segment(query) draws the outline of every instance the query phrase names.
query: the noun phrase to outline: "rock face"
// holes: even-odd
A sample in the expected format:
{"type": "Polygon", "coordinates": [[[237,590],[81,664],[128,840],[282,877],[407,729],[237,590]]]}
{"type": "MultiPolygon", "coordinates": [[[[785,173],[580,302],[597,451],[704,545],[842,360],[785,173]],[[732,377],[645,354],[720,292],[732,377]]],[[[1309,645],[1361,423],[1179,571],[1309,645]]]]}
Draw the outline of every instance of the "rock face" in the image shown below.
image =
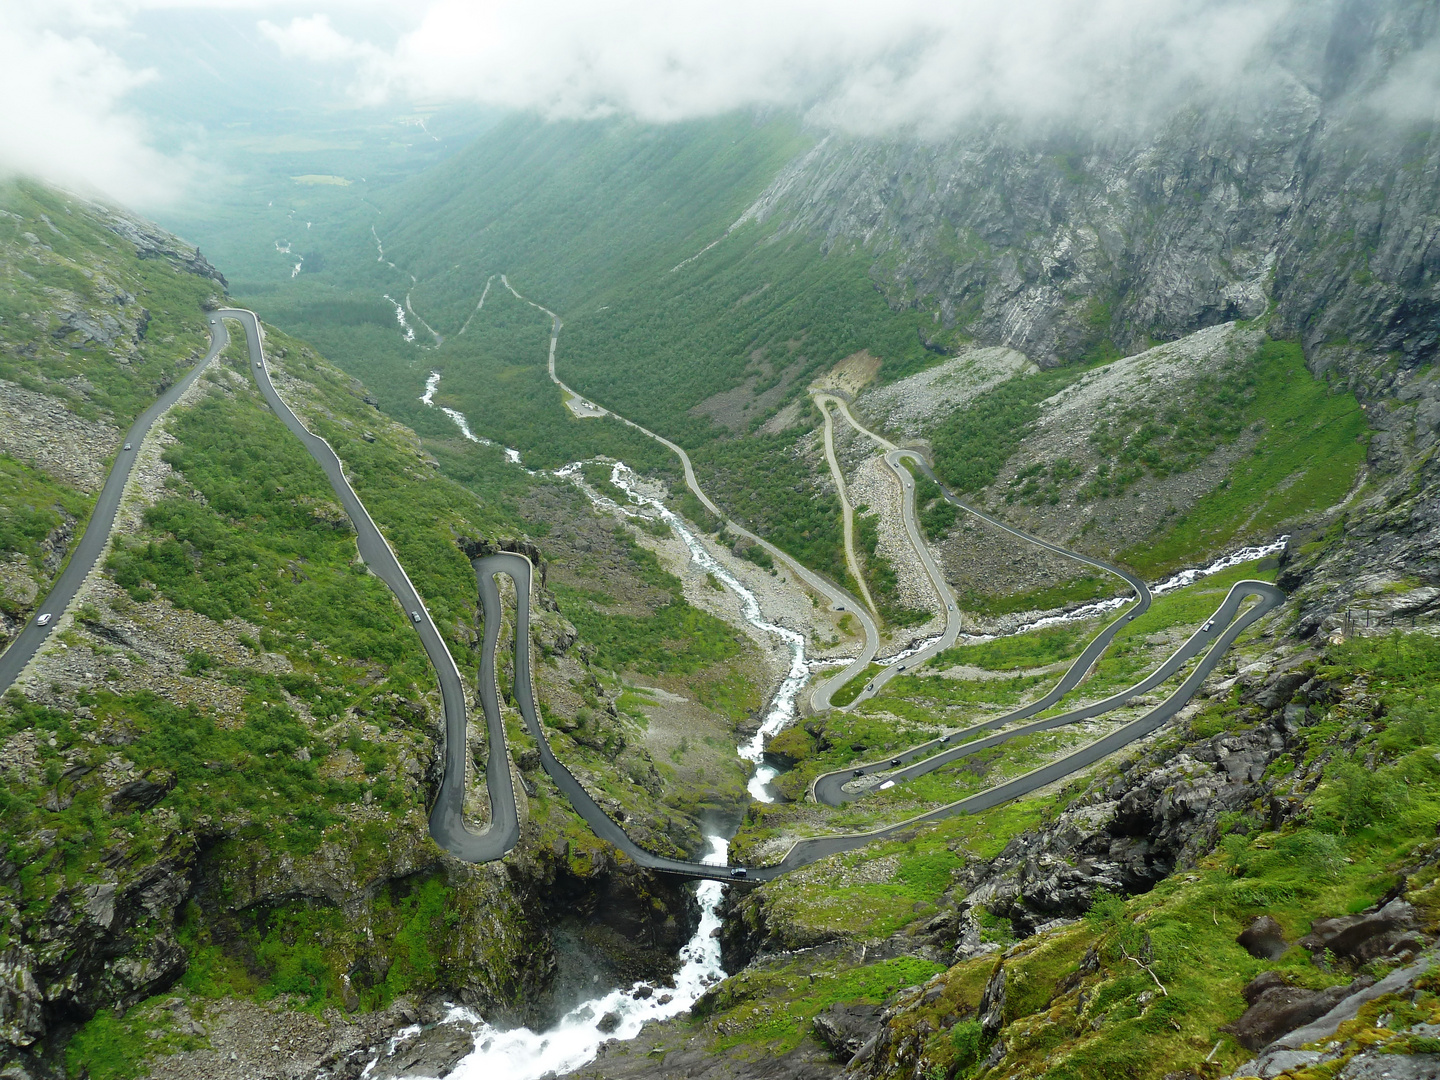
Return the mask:
{"type": "Polygon", "coordinates": [[[838,1060],[848,1060],[856,1055],[866,1043],[873,1039],[879,1029],[882,1007],[863,1004],[835,1004],[815,1017],[813,1024],[817,1038],[833,1052],[838,1060]]]}
{"type": "Polygon", "coordinates": [[[1274,36],[1270,81],[1232,99],[1189,102],[1166,123],[1096,136],[1042,132],[1006,122],[977,123],[948,142],[884,141],[833,136],[783,172],[745,215],[820,236],[832,246],[861,242],[889,259],[881,281],[897,301],[936,307],[943,326],[960,326],[980,341],[1017,350],[1043,364],[1084,352],[1102,334],[1130,352],[1152,337],[1171,339],[1233,318],[1254,318],[1275,302],[1283,324],[1314,348],[1343,337],[1367,349],[1400,351],[1408,366],[1426,361],[1440,344],[1433,239],[1440,198],[1433,181],[1440,145],[1384,112],[1376,97],[1439,29],[1434,6],[1412,0],[1308,5],[1274,36]]]}
{"type": "Polygon", "coordinates": [[[1374,913],[1318,920],[1314,924],[1311,932],[1298,943],[1318,954],[1328,951],[1345,960],[1363,964],[1382,956],[1408,948],[1417,953],[1424,944],[1416,933],[1420,925],[1414,907],[1406,901],[1396,898],[1374,913]]]}
{"type": "Polygon", "coordinates": [[[474,1049],[475,1041],[469,1033],[457,1027],[448,1025],[433,1027],[399,1040],[392,1051],[379,1059],[374,1069],[365,1074],[378,1080],[400,1080],[404,1078],[442,1078],[448,1076],[459,1061],[474,1049]]]}
{"type": "Polygon", "coordinates": [[[1259,1050],[1279,1037],[1323,1016],[1348,996],[1373,984],[1373,979],[1364,978],[1346,986],[1336,986],[1319,992],[1287,985],[1278,972],[1268,971],[1258,976],[1245,987],[1243,993],[1249,1007],[1239,1019],[1220,1029],[1233,1035],[1248,1050],[1259,1050]]]}
{"type": "MultiPolygon", "coordinates": [[[[1440,381],[1432,366],[1440,346],[1440,138],[1432,116],[1411,120],[1395,102],[1416,96],[1409,73],[1440,32],[1440,13],[1424,0],[1331,1],[1300,6],[1273,37],[1263,79],[1225,99],[1195,100],[1155,124],[1118,125],[1102,135],[988,119],[944,140],[864,138],[834,133],[787,167],[741,217],[875,258],[871,274],[893,304],[934,314],[934,349],[1011,350],[1042,365],[1135,352],[1232,320],[1265,316],[1266,333],[1300,340],[1312,374],[1357,393],[1375,430],[1368,447],[1372,475],[1394,479],[1393,498],[1356,507],[1340,543],[1302,561],[1282,586],[1301,590],[1301,635],[1334,630],[1365,573],[1437,583],[1433,552],[1440,548],[1440,462],[1429,452],[1440,437],[1440,381]]],[[[1435,610],[1436,597],[1384,606],[1406,617],[1435,610]]],[[[911,414],[877,398],[877,414],[912,424],[911,414]]]]}
{"type": "Polygon", "coordinates": [[[116,211],[107,211],[97,206],[105,216],[104,224],[112,231],[132,244],[140,258],[163,258],[182,271],[215,280],[222,288],[228,288],[228,283],[223,275],[205,259],[198,248],[191,247],[147,221],[116,211]]]}

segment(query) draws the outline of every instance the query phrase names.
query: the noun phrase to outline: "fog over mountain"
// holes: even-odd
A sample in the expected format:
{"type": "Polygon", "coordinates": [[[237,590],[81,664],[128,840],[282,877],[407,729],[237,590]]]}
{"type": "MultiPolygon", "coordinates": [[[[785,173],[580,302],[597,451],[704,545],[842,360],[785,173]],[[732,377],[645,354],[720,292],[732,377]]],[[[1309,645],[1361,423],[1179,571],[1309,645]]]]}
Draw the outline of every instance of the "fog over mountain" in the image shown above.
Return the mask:
{"type": "Polygon", "coordinates": [[[597,5],[565,0],[477,3],[443,0],[403,12],[367,2],[316,4],[277,0],[138,0],[113,6],[74,0],[43,7],[8,0],[0,6],[0,88],[27,105],[0,121],[0,168],[110,191],[117,197],[149,203],[179,193],[205,171],[192,155],[204,125],[249,108],[328,108],[464,101],[567,119],[626,115],[654,123],[693,119],[745,108],[795,110],[816,126],[857,134],[944,137],[968,121],[1001,119],[1105,132],[1158,122],[1180,106],[1255,109],[1295,83],[1317,90],[1344,88],[1384,117],[1406,121],[1431,119],[1440,105],[1440,54],[1431,6],[1378,6],[1346,0],[1299,3],[1295,0],[1106,0],[1081,6],[1058,0],[982,0],[946,5],[907,0],[881,5],[803,1],[783,6],[748,0],[704,9],[643,0],[597,5]],[[1349,73],[1351,53],[1384,56],[1383,70],[1349,73]],[[232,93],[213,94],[217,79],[232,93]]]}
{"type": "Polygon", "coordinates": [[[53,0],[0,0],[0,1001],[0,1080],[1353,1080],[1440,1073],[1440,0],[709,0],[53,0]]]}

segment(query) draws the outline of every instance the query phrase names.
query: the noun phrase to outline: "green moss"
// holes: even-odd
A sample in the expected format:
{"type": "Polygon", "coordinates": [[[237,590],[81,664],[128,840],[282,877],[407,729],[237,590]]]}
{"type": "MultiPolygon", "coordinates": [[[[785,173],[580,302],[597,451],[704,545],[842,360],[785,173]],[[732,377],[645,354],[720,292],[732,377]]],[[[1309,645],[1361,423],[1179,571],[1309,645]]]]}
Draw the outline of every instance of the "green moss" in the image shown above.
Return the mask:
{"type": "Polygon", "coordinates": [[[1095,623],[1077,623],[1047,627],[974,645],[956,646],[939,654],[930,661],[930,666],[941,668],[957,665],[973,666],[989,670],[1006,670],[1044,666],[1079,654],[1098,627],[1095,623]]]}
{"type": "Polygon", "coordinates": [[[908,956],[875,964],[856,966],[835,964],[815,971],[802,972],[792,967],[746,974],[726,981],[696,1006],[701,1015],[717,1017],[716,1027],[725,1032],[713,1041],[712,1049],[717,1051],[740,1045],[752,1046],[769,1054],[782,1054],[793,1048],[809,1033],[814,1016],[834,1003],[881,1002],[902,987],[917,985],[944,968],[940,965],[908,956]]]}
{"type": "Polygon", "coordinates": [[[1333,391],[1308,373],[1299,343],[1271,340],[1262,345],[1249,362],[1244,405],[1234,414],[1259,435],[1253,451],[1240,459],[1219,488],[1202,497],[1192,509],[1169,523],[1163,535],[1126,553],[1124,561],[1143,573],[1155,575],[1193,559],[1196,552],[1220,550],[1240,535],[1263,534],[1340,502],[1353,485],[1366,453],[1369,425],[1353,394],[1333,391]]]}

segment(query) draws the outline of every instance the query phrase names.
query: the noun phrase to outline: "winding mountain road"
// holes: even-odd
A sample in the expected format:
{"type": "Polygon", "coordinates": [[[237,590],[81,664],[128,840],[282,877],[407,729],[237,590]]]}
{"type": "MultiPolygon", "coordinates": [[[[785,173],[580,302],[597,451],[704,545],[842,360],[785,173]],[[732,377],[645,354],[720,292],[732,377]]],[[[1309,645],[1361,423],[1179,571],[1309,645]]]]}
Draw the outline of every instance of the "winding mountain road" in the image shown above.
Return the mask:
{"type": "MultiPolygon", "coordinates": [[[[212,342],[204,359],[182,380],[166,391],[132,426],[128,438],[135,447],[229,341],[224,319],[238,320],[246,335],[251,371],[266,402],[322,468],[356,530],[358,551],[368,568],[389,587],[407,613],[436,672],[445,714],[445,771],[428,824],[436,843],[461,859],[476,863],[497,860],[517,844],[520,829],[496,677],[496,654],[503,617],[496,575],[510,576],[517,592],[514,648],[515,698],[545,770],[591,829],[642,867],[693,878],[770,880],[836,852],[850,850],[942,818],[987,809],[1062,779],[1156,730],[1188,702],[1239,634],[1285,600],[1282,591],[1266,582],[1243,581],[1234,586],[1211,620],[1144,681],[1103,701],[991,737],[951,746],[956,740],[1041,711],[1077,683],[1124,623],[1148,606],[1151,597],[1143,581],[1115,567],[1077,555],[1013,529],[945,493],[946,498],[979,517],[1043,547],[1119,574],[1136,588],[1141,604],[1102,631],[1046,698],[1003,717],[907,751],[887,780],[922,775],[964,756],[1028,732],[1056,727],[1108,711],[1136,694],[1157,686],[1200,655],[1193,671],[1162,704],[1101,739],[1041,767],[972,796],[874,831],[801,839],[774,866],[730,868],[656,855],[639,846],[611,819],[551,751],[535,705],[528,615],[534,568],[523,555],[501,553],[473,561],[484,618],[479,693],[490,743],[486,775],[491,806],[490,823],[482,832],[469,832],[463,819],[468,717],[462,675],[413,583],[345,476],[343,464],[326,441],[306,428],[275,388],[264,353],[263,331],[257,316],[247,309],[225,308],[209,314],[212,342]],[[1259,602],[1243,608],[1251,595],[1259,602]]],[[[39,611],[63,612],[105,549],[134,459],[133,449],[116,460],[76,552],[39,611]]],[[[0,658],[0,691],[9,686],[56,626],[29,626],[0,658]]],[[[733,530],[752,538],[838,606],[856,600],[759,538],[732,524],[733,530]]],[[[819,800],[836,806],[861,793],[838,772],[817,779],[814,791],[819,800]]],[[[688,486],[712,513],[725,518],[697,485],[688,457],[680,447],[639,425],[616,417],[670,448],[683,462],[688,486]]],[[[914,526],[913,489],[907,489],[907,525],[918,551],[925,551],[914,526]]],[[[868,663],[878,640],[874,624],[858,606],[853,609],[867,627],[868,663]]],[[[569,394],[578,397],[554,375],[554,352],[561,321],[552,314],[551,377],[569,394]]],[[[912,452],[892,449],[886,460],[897,473],[905,472],[898,456],[912,452]]],[[[925,565],[939,587],[943,579],[931,561],[925,565]]]]}
{"type": "Polygon", "coordinates": [[[839,672],[821,684],[828,689],[825,698],[869,665],[879,648],[878,626],[863,604],[846,590],[810,570],[773,544],[730,519],[701,488],[687,452],[676,443],[641,425],[588,400],[559,378],[556,369],[556,353],[562,322],[554,312],[517,292],[502,274],[502,283],[517,298],[548,314],[553,321],[549,346],[548,373],[551,380],[566,396],[566,404],[575,415],[587,418],[609,416],[665,446],[679,458],[687,487],[710,513],[723,523],[728,531],[758,545],[816,592],[830,601],[832,610],[855,614],[862,627],[865,643],[861,653],[839,672]]]}
{"type": "Polygon", "coordinates": [[[847,486],[835,452],[834,439],[834,423],[828,404],[840,400],[827,395],[818,395],[813,398],[823,415],[823,445],[826,458],[842,509],[842,537],[847,566],[871,614],[878,619],[880,614],[868,587],[855,550],[854,533],[854,509],[848,494],[847,486]]]}
{"type": "MultiPolygon", "coordinates": [[[[345,476],[343,465],[328,443],[305,427],[275,389],[263,352],[263,334],[257,316],[249,310],[228,308],[216,312],[210,322],[222,349],[227,335],[222,318],[238,319],[246,334],[252,371],[266,402],[321,467],[356,530],[358,551],[369,569],[389,587],[411,619],[436,674],[444,706],[446,767],[429,821],[430,834],[442,848],[467,861],[479,863],[500,858],[518,843],[519,823],[503,723],[492,683],[481,685],[482,704],[486,715],[490,750],[485,776],[491,804],[489,825],[479,834],[468,830],[463,821],[467,717],[464,687],[459,669],[424,604],[399,561],[345,476]]],[[[486,620],[486,637],[489,653],[493,654],[498,625],[486,620]]]]}
{"type": "MultiPolygon", "coordinates": [[[[958,498],[938,481],[928,461],[917,450],[900,447],[860,424],[843,398],[824,392],[813,395],[829,419],[829,407],[837,408],[854,430],[874,441],[884,452],[884,459],[902,486],[902,510],[909,539],[947,608],[945,634],[909,658],[905,666],[891,665],[881,670],[851,702],[844,706],[830,705],[831,686],[819,687],[811,697],[817,711],[831,706],[847,712],[881,691],[886,683],[905,670],[912,670],[956,643],[961,626],[957,601],[922,537],[916,519],[914,478],[903,463],[908,459],[939,487],[945,500],[978,519],[1041,548],[1117,576],[1133,589],[1138,603],[1104,629],[1091,645],[1098,648],[1091,660],[1097,659],[1124,624],[1147,611],[1153,599],[1145,580],[1117,566],[1066,549],[1014,527],[958,498]]],[[[1089,668],[1075,664],[1065,678],[1075,677],[1074,686],[1089,668]]],[[[1037,712],[1055,702],[1050,701],[1033,710],[1037,712]]],[[[1012,721],[1034,712],[1005,718],[1012,721]]]]}

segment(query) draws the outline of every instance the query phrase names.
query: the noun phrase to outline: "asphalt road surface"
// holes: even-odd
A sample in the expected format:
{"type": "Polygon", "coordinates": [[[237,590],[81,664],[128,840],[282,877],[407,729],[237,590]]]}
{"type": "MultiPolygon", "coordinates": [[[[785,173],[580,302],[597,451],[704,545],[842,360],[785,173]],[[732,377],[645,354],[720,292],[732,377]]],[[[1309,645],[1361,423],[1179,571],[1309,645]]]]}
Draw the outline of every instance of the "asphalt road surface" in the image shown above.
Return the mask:
{"type": "MultiPolygon", "coordinates": [[[[133,450],[123,452],[112,467],[89,523],[66,568],[38,611],[56,616],[46,628],[30,623],[0,658],[0,690],[7,689],[49,635],[106,546],[136,452],[157,418],[177,400],[229,341],[223,318],[237,319],[246,333],[251,370],[266,402],[322,468],[355,527],[359,553],[371,572],[387,584],[408,614],[435,669],[442,696],[446,723],[446,769],[429,823],[435,842],[458,857],[475,863],[496,860],[513,848],[519,837],[519,823],[496,680],[496,653],[502,617],[496,574],[510,575],[516,586],[515,693],[524,722],[539,748],[543,768],[595,832],[643,867],[695,878],[769,880],[837,852],[850,850],[945,817],[988,809],[1066,777],[1156,730],[1188,702],[1240,632],[1284,601],[1284,593],[1266,582],[1246,581],[1236,584],[1210,621],[1143,682],[1099,703],[1008,732],[950,747],[952,741],[1041,711],[1075,685],[1122,625],[1149,606],[1150,594],[1143,581],[1118,568],[1077,555],[1011,528],[945,493],[950,501],[1003,529],[1055,551],[1121,575],[1135,587],[1141,602],[1097,637],[1046,698],[997,720],[907,751],[893,779],[921,775],[986,746],[997,745],[1023,732],[1059,726],[1102,713],[1166,680],[1197,654],[1205,653],[1190,676],[1162,704],[1109,735],[1049,764],[975,795],[876,831],[798,841],[776,865],[740,869],[659,856],[642,849],[602,810],[551,751],[535,707],[530,657],[529,602],[533,569],[525,556],[503,553],[474,561],[485,620],[479,691],[490,740],[486,775],[491,804],[491,823],[479,834],[463,824],[467,714],[461,673],[413,584],[346,478],[342,464],[329,445],[307,429],[274,388],[263,353],[263,332],[253,311],[226,308],[210,314],[212,342],[206,357],[141,415],[126,437],[133,450]],[[1252,595],[1259,601],[1242,612],[1243,601],[1252,595]]],[[[848,601],[866,624],[871,643],[876,629],[853,597],[774,550],[797,574],[838,604],[848,601]]],[[[817,780],[816,797],[836,805],[855,794],[842,790],[854,769],[817,780]]],[[[691,489],[717,514],[694,480],[688,456],[675,444],[641,428],[680,455],[691,489]]]]}
{"type": "Polygon", "coordinates": [[[51,634],[60,629],[63,615],[108,544],[120,502],[139,450],[153,425],[193,383],[225,345],[225,338],[213,338],[209,351],[190,372],[162,393],[131,426],[122,443],[131,447],[119,452],[110,470],[84,532],[57,581],[21,632],[0,655],[0,694],[8,689],[51,634]],[[45,613],[51,616],[47,625],[40,626],[36,620],[45,613]]]}
{"type": "MultiPolygon", "coordinates": [[[[255,313],[242,309],[221,309],[212,318],[212,328],[223,349],[226,332],[220,318],[238,319],[246,332],[252,372],[268,404],[322,468],[356,529],[358,550],[367,567],[390,588],[409,617],[434,668],[442,696],[446,727],[444,776],[429,821],[430,834],[442,848],[467,861],[479,863],[497,859],[514,847],[519,837],[519,823],[503,726],[498,708],[486,708],[490,751],[486,775],[491,804],[490,824],[479,834],[466,829],[462,813],[465,791],[467,714],[463,682],[456,664],[413,584],[346,478],[342,464],[327,442],[309,431],[275,390],[264,359],[261,330],[255,313]]],[[[487,619],[485,640],[492,654],[495,632],[487,619]]]]}

